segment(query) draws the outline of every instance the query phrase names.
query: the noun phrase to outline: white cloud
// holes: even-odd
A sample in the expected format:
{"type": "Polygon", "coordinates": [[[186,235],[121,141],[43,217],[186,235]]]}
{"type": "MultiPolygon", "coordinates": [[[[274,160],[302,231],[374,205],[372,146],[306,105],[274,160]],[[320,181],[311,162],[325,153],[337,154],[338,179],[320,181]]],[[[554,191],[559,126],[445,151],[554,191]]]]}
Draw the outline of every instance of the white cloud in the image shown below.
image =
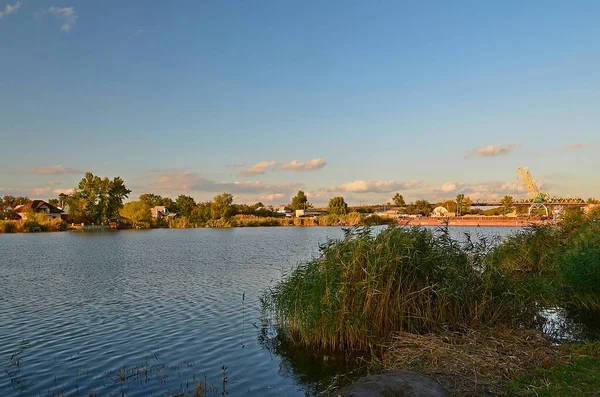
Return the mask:
{"type": "Polygon", "coordinates": [[[238,162],[232,165],[233,168],[241,168],[247,165],[245,164],[247,163],[242,162],[238,162]]]}
{"type": "Polygon", "coordinates": [[[275,193],[273,194],[263,195],[259,197],[259,201],[268,203],[279,202],[283,199],[285,199],[286,195],[282,193],[275,193]]]}
{"type": "Polygon", "coordinates": [[[322,158],[316,158],[309,161],[301,162],[297,160],[293,160],[287,164],[283,164],[281,167],[282,170],[292,170],[298,172],[302,172],[320,169],[324,167],[328,163],[322,158]]]}
{"type": "Polygon", "coordinates": [[[290,194],[304,187],[302,183],[287,183],[271,185],[263,183],[259,181],[213,181],[192,172],[169,172],[171,173],[155,174],[148,175],[154,181],[148,185],[149,190],[164,194],[188,194],[192,192],[203,192],[218,193],[225,192],[244,195],[244,194],[265,195],[280,193],[281,194],[290,194]]]}
{"type": "Polygon", "coordinates": [[[76,21],[78,17],[75,11],[74,7],[60,7],[50,6],[49,8],[38,11],[38,16],[42,16],[47,13],[53,15],[63,23],[60,27],[60,31],[69,32],[75,25],[76,21]]]}
{"type": "Polygon", "coordinates": [[[81,171],[71,168],[67,167],[63,167],[60,163],[59,165],[48,167],[41,167],[35,168],[28,172],[30,173],[48,175],[59,175],[64,174],[81,173],[81,171]]]}
{"type": "Polygon", "coordinates": [[[52,188],[46,187],[42,188],[38,188],[32,189],[32,191],[33,195],[38,196],[45,195],[49,193],[50,193],[51,189],[52,188]]]}
{"type": "Polygon", "coordinates": [[[17,12],[21,6],[23,4],[19,1],[18,1],[13,5],[7,4],[4,10],[2,11],[0,11],[0,18],[1,20],[4,16],[12,14],[17,12]]]}
{"type": "Polygon", "coordinates": [[[441,186],[433,188],[430,188],[430,191],[436,193],[449,193],[458,192],[459,190],[463,190],[468,185],[464,182],[449,181],[442,184],[441,186]]]}
{"type": "Polygon", "coordinates": [[[503,145],[492,145],[480,147],[474,149],[465,156],[465,158],[470,158],[474,157],[478,155],[484,157],[494,157],[507,154],[516,148],[521,147],[521,143],[510,143],[503,145]]]}
{"type": "Polygon", "coordinates": [[[72,194],[75,192],[75,188],[66,188],[68,189],[60,188],[58,188],[53,190],[53,191],[56,195],[63,194],[68,194],[66,195],[72,194]]]}
{"type": "Polygon", "coordinates": [[[276,166],[278,162],[274,161],[262,161],[243,171],[238,174],[241,176],[246,177],[265,174],[267,170],[276,166]]]}
{"type": "Polygon", "coordinates": [[[384,181],[362,180],[356,180],[328,189],[329,192],[340,192],[363,193],[387,193],[400,190],[407,190],[417,188],[422,186],[422,181],[413,180],[405,182],[397,181],[384,181]]]}

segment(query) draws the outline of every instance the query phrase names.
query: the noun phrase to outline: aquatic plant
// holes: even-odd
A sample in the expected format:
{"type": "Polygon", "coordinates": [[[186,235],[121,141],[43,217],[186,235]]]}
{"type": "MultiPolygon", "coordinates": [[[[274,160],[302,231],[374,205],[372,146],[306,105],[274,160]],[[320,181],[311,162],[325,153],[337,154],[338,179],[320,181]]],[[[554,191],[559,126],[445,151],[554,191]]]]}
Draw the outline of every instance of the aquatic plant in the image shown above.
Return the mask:
{"type": "Polygon", "coordinates": [[[265,293],[262,299],[264,310],[272,314],[280,327],[288,330],[291,338],[301,343],[320,347],[362,349],[377,343],[397,331],[422,332],[470,328],[502,322],[514,324],[533,321],[534,312],[529,296],[522,294],[521,287],[498,262],[487,260],[487,255],[494,245],[482,238],[475,242],[460,243],[450,237],[447,228],[435,232],[417,227],[390,227],[376,234],[369,228],[348,228],[343,239],[330,241],[321,247],[320,257],[308,263],[300,265],[279,284],[265,293]]]}

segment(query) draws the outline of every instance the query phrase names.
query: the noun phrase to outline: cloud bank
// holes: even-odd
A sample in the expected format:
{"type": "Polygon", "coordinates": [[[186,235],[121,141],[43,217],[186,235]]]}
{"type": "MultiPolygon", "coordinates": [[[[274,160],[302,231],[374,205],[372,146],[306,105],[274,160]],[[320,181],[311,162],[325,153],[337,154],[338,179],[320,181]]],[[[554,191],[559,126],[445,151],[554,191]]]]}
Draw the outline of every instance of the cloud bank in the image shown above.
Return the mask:
{"type": "Polygon", "coordinates": [[[404,182],[400,181],[388,181],[366,180],[356,180],[341,185],[332,187],[327,190],[331,192],[366,193],[388,193],[400,190],[407,190],[417,188],[422,186],[422,181],[413,180],[404,182]]]}

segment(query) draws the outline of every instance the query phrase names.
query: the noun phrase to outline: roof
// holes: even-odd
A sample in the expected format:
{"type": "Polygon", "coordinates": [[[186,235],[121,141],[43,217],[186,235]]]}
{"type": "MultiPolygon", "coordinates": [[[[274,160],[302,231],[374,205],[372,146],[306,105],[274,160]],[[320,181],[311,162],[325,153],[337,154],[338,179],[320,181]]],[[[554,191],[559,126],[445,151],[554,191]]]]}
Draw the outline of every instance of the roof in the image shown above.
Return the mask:
{"type": "Polygon", "coordinates": [[[18,213],[24,212],[28,209],[31,209],[37,212],[41,209],[41,207],[45,206],[49,209],[50,213],[57,213],[62,214],[63,212],[62,210],[42,200],[34,200],[29,203],[17,206],[14,210],[18,213]]]}

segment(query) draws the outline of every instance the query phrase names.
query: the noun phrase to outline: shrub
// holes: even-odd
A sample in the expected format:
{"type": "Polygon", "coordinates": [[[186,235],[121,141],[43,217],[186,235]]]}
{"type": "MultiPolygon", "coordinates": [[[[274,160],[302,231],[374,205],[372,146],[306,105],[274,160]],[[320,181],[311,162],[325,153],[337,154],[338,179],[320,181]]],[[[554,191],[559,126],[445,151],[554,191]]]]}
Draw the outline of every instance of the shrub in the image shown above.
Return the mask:
{"type": "Polygon", "coordinates": [[[17,221],[13,221],[7,220],[9,221],[0,221],[0,232],[5,233],[14,233],[18,231],[17,225],[17,221]]]}

